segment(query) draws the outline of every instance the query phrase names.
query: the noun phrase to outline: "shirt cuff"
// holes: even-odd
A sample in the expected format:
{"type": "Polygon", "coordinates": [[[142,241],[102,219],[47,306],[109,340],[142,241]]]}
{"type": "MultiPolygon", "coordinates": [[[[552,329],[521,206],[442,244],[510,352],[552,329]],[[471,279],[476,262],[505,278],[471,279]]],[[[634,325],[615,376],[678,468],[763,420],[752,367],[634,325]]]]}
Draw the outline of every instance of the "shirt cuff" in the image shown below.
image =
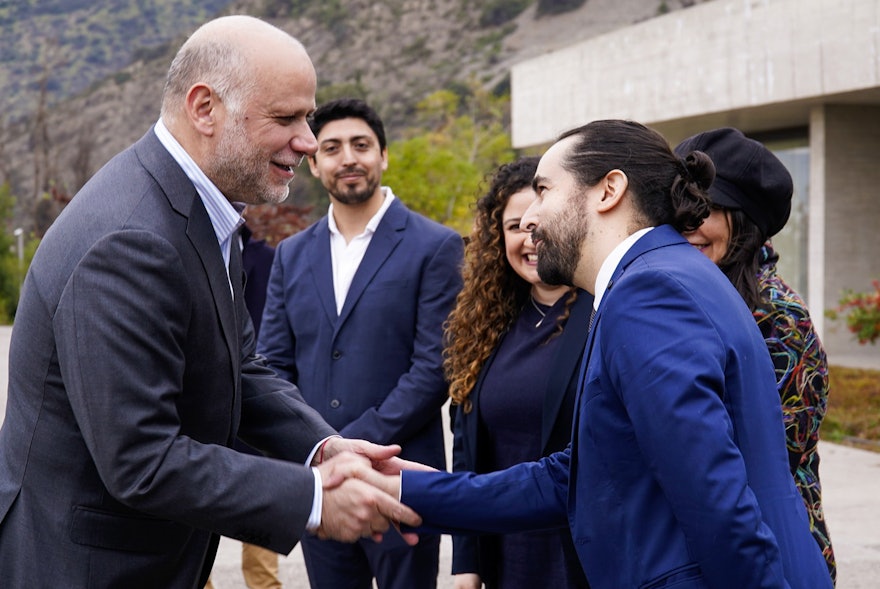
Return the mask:
{"type": "Polygon", "coordinates": [[[314,446],[312,450],[309,454],[304,464],[308,466],[312,464],[313,459],[324,443],[331,438],[336,437],[343,437],[337,434],[335,435],[328,436],[321,440],[314,446]]]}
{"type": "Polygon", "coordinates": [[[322,478],[320,472],[316,467],[312,467],[312,471],[314,475],[314,493],[311,511],[306,526],[306,530],[311,533],[315,533],[321,525],[321,520],[323,497],[322,478]]]}

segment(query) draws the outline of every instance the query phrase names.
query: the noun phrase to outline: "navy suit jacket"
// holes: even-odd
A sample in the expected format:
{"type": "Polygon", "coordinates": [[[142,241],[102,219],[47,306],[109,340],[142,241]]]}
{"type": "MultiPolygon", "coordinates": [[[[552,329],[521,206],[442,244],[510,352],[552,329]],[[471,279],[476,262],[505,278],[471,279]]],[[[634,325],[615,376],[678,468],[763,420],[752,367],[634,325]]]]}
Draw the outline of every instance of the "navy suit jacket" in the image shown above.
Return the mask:
{"type": "Polygon", "coordinates": [[[304,532],[314,493],[314,475],[303,463],[316,443],[334,432],[291,386],[255,357],[253,331],[244,303],[240,266],[228,276],[209,215],[191,182],[151,130],[136,144],[113,159],[82,188],[43,238],[27,275],[11,338],[8,408],[0,435],[0,585],[11,587],[127,587],[202,588],[209,573],[220,534],[288,553],[304,532]],[[269,455],[300,464],[241,454],[229,448],[237,434],[269,455]]]}
{"type": "Polygon", "coordinates": [[[363,438],[379,444],[401,444],[404,457],[440,468],[446,468],[440,408],[448,396],[442,368],[442,327],[461,287],[460,268],[464,244],[457,232],[410,211],[396,197],[379,223],[350,286],[341,314],[337,314],[333,285],[329,230],[326,216],[307,229],[279,242],[271,273],[258,348],[280,375],[298,386],[307,402],[346,437],[363,438]]]}
{"type": "Polygon", "coordinates": [[[554,525],[568,518],[577,550],[591,585],[596,589],[674,586],[679,589],[831,588],[831,581],[817,545],[810,534],[806,513],[788,468],[781,412],[772,366],[763,339],[749,311],[726,277],[705,257],[668,226],[660,226],[639,239],[619,263],[602,300],[588,342],[570,450],[489,475],[406,472],[402,478],[402,499],[423,516],[425,525],[444,529],[505,531],[554,525]]]}

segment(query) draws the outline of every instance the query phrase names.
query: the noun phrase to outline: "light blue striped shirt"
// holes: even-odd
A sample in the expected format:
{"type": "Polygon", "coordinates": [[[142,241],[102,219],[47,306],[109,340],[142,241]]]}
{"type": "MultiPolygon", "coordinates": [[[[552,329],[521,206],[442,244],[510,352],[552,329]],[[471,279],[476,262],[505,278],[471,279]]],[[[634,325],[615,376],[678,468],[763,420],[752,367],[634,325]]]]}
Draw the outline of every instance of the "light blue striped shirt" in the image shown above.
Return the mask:
{"type": "MultiPolygon", "coordinates": [[[[206,209],[216,235],[226,269],[231,292],[232,288],[228,273],[228,268],[232,238],[236,231],[244,222],[241,212],[243,205],[232,205],[177,141],[160,119],[154,126],[154,131],[160,142],[168,151],[172,157],[181,167],[186,175],[194,185],[206,209]]],[[[321,520],[323,497],[322,478],[318,469],[313,467],[314,491],[312,507],[306,529],[313,532],[320,526],[321,520]]],[[[317,443],[304,464],[309,465],[313,457],[327,438],[317,443]]],[[[241,247],[240,239],[235,242],[241,247]]]]}
{"type": "MultiPolygon", "coordinates": [[[[205,207],[217,238],[228,276],[228,268],[232,238],[236,231],[245,221],[241,214],[244,205],[239,208],[232,205],[172,135],[161,119],[155,124],[154,131],[160,142],[165,147],[193,184],[205,207]]],[[[240,240],[236,240],[240,248],[240,240]]]]}

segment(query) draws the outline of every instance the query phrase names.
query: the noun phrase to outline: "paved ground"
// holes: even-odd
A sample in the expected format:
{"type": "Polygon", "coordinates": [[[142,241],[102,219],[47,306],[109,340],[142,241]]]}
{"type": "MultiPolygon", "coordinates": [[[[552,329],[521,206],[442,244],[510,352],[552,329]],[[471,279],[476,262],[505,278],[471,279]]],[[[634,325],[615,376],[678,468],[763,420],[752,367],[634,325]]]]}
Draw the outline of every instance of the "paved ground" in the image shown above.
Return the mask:
{"type": "MultiPolygon", "coordinates": [[[[838,589],[876,589],[880,583],[880,502],[877,498],[880,490],[880,454],[829,443],[822,443],[820,451],[822,457],[821,474],[824,488],[823,495],[826,515],[839,564],[838,589]]],[[[221,543],[213,575],[213,579],[216,589],[246,589],[240,573],[240,543],[225,539],[221,543]]],[[[300,552],[297,547],[290,555],[281,559],[282,580],[286,589],[307,589],[308,585],[300,552]]],[[[0,423],[4,414],[7,389],[8,346],[11,328],[0,326],[0,423]]],[[[452,583],[449,573],[450,545],[448,537],[444,537],[441,546],[441,562],[440,589],[451,589],[452,583]]]]}

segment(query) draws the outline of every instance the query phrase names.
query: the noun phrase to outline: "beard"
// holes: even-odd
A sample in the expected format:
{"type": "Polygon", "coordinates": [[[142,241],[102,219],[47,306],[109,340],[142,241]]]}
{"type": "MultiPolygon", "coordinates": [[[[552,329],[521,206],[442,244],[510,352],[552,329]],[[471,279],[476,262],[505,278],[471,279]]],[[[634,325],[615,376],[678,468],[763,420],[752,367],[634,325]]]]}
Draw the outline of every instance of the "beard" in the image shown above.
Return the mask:
{"type": "Polygon", "coordinates": [[[561,213],[542,222],[534,232],[533,238],[541,242],[538,250],[537,273],[544,283],[552,286],[561,285],[573,286],[575,272],[581,257],[581,247],[587,236],[588,230],[585,211],[579,211],[577,207],[568,207],[561,213]]]}
{"type": "Polygon", "coordinates": [[[272,184],[268,177],[267,163],[271,158],[265,154],[248,148],[252,143],[248,137],[243,122],[236,118],[228,125],[218,143],[214,154],[206,166],[206,174],[231,202],[244,202],[250,204],[277,204],[285,200],[289,193],[289,182],[272,184]]]}
{"type": "Polygon", "coordinates": [[[325,188],[331,196],[339,202],[346,205],[356,205],[366,202],[375,194],[381,180],[373,176],[363,170],[349,168],[343,171],[338,175],[342,175],[356,171],[364,172],[364,177],[366,184],[362,189],[355,185],[343,185],[333,184],[325,185],[325,188]]]}

